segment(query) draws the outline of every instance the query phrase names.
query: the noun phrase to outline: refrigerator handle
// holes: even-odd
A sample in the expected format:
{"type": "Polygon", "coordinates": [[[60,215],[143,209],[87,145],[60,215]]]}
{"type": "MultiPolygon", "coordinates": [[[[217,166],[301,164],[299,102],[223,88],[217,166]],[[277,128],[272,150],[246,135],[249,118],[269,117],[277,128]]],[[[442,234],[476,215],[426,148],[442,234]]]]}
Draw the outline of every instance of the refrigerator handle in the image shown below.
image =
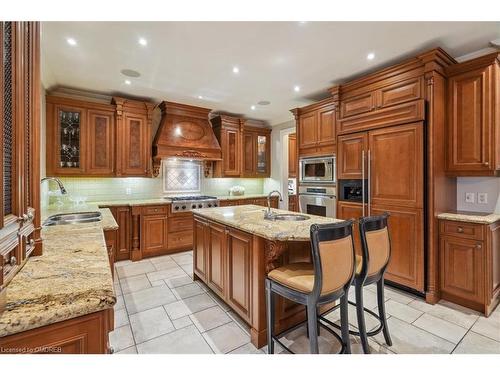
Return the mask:
{"type": "Polygon", "coordinates": [[[372,150],[368,149],[368,162],[367,160],[368,166],[368,182],[367,180],[368,187],[367,185],[368,195],[367,199],[368,201],[368,206],[367,208],[368,212],[368,216],[372,215],[371,214],[371,151],[372,150]]]}
{"type": "Polygon", "coordinates": [[[366,151],[362,150],[362,217],[366,216],[365,215],[365,186],[364,182],[365,178],[365,152],[366,151]]]}

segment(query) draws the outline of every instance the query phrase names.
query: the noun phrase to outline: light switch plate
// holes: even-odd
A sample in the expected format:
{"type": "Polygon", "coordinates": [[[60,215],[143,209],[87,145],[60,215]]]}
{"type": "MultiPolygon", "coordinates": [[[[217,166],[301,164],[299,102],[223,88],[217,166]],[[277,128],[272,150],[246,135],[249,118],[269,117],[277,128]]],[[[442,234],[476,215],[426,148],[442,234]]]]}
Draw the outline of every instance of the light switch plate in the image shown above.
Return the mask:
{"type": "Polygon", "coordinates": [[[487,195],[489,194],[485,193],[478,193],[478,203],[482,204],[486,204],[488,203],[487,200],[487,195]]]}
{"type": "Polygon", "coordinates": [[[475,193],[465,193],[465,202],[468,203],[475,203],[475,193]]]}

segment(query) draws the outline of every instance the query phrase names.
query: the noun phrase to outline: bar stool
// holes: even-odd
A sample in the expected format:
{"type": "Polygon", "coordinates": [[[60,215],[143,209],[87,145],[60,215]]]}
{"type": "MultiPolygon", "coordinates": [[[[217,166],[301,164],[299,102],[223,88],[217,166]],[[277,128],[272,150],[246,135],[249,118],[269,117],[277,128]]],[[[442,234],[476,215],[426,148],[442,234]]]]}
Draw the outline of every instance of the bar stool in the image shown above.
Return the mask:
{"type": "Polygon", "coordinates": [[[285,265],[270,271],[266,279],[267,341],[269,354],[274,354],[274,343],[276,342],[288,352],[294,354],[279,339],[304,323],[300,323],[276,336],[274,332],[275,320],[275,308],[274,293],[288,299],[306,306],[307,322],[311,353],[319,353],[318,344],[319,324],[327,330],[341,343],[342,347],[339,353],[351,353],[350,347],[348,317],[348,291],[354,277],[355,257],[352,233],[352,220],[339,223],[318,225],[314,223],[310,229],[312,256],[312,263],[297,263],[285,265]],[[338,300],[340,298],[341,313],[341,336],[327,326],[319,322],[317,311],[318,306],[338,300]]]}
{"type": "MultiPolygon", "coordinates": [[[[368,338],[377,334],[383,330],[384,338],[388,346],[392,346],[392,341],[388,329],[385,309],[384,288],[384,275],[390,258],[391,250],[391,245],[388,227],[388,218],[389,214],[385,213],[383,215],[361,218],[359,221],[359,229],[361,238],[362,250],[362,256],[356,255],[356,270],[353,283],[355,287],[355,303],[349,301],[349,304],[356,306],[357,319],[358,323],[358,331],[350,330],[349,333],[360,337],[364,353],[369,354],[370,350],[368,342],[368,338]],[[377,282],[377,293],[378,315],[371,310],[364,307],[363,296],[363,287],[377,282]],[[377,327],[367,333],[366,328],[364,312],[366,312],[377,319],[380,323],[377,327]]],[[[337,308],[337,306],[321,315],[319,319],[337,328],[340,327],[323,316],[337,308]]]]}

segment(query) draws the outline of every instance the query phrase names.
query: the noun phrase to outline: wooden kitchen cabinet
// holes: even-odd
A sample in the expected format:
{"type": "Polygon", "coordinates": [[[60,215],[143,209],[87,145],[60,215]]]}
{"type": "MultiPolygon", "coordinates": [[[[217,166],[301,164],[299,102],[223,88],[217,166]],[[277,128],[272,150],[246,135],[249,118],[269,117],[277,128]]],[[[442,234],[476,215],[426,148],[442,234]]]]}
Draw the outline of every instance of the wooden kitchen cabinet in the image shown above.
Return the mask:
{"type": "Polygon", "coordinates": [[[40,24],[36,22],[0,22],[0,58],[3,62],[0,66],[0,239],[0,315],[4,309],[6,300],[6,287],[23,266],[31,254],[42,255],[42,240],[40,236],[40,167],[39,163],[40,143],[40,24]]]}
{"type": "MultiPolygon", "coordinates": [[[[337,179],[362,179],[363,155],[365,156],[365,163],[368,149],[368,135],[365,131],[361,133],[356,133],[348,135],[338,136],[337,155],[337,179]]],[[[366,174],[363,178],[367,178],[366,174]]]]}
{"type": "Polygon", "coordinates": [[[146,257],[161,255],[168,249],[168,221],[167,214],[165,210],[165,206],[148,206],[142,208],[142,213],[140,217],[140,248],[143,258],[146,257]]]}
{"type": "Polygon", "coordinates": [[[296,133],[293,133],[288,135],[288,178],[297,178],[298,161],[297,156],[297,140],[296,133]]]}
{"type": "Polygon", "coordinates": [[[212,127],[221,147],[222,155],[222,160],[214,163],[214,177],[239,177],[241,173],[242,164],[241,160],[242,156],[242,141],[239,118],[225,115],[220,115],[211,119],[212,127]]]}
{"type": "Polygon", "coordinates": [[[116,239],[114,249],[114,257],[115,261],[126,260],[130,259],[130,254],[131,220],[130,215],[131,211],[129,206],[99,206],[103,208],[109,208],[112,213],[114,218],[118,225],[118,230],[116,234],[116,239]]]}
{"type": "Polygon", "coordinates": [[[104,233],[105,241],[108,253],[108,257],[111,270],[111,273],[114,280],[114,272],[115,254],[116,248],[117,234],[118,230],[105,230],[104,233]]]}
{"type": "Polygon", "coordinates": [[[209,243],[208,241],[206,252],[207,250],[207,284],[223,299],[226,291],[226,245],[227,243],[225,227],[215,223],[210,223],[208,229],[209,243]]]}
{"type": "Polygon", "coordinates": [[[235,309],[242,318],[249,323],[251,322],[251,282],[252,266],[251,262],[252,258],[252,243],[253,235],[231,228],[227,234],[227,266],[226,266],[227,280],[226,302],[234,309],[235,309]]]}
{"type": "Polygon", "coordinates": [[[448,82],[448,96],[447,147],[446,168],[448,175],[459,176],[487,176],[496,175],[500,169],[500,90],[500,61],[498,52],[449,67],[447,71],[449,75],[448,82]]]}
{"type": "Polygon", "coordinates": [[[297,195],[295,194],[293,195],[289,195],[288,198],[288,210],[291,211],[295,212],[299,212],[298,199],[297,195]]]}
{"type": "Polygon", "coordinates": [[[152,165],[151,146],[152,142],[151,135],[152,118],[153,104],[146,102],[127,99],[126,98],[114,97],[111,102],[116,106],[116,153],[118,157],[116,171],[116,176],[126,176],[149,177],[152,175],[151,169],[152,165]]]}
{"type": "Polygon", "coordinates": [[[113,112],[91,109],[87,111],[88,124],[87,143],[87,165],[86,174],[95,175],[101,175],[108,176],[114,174],[115,164],[115,120],[113,112]]]}
{"type": "Polygon", "coordinates": [[[191,250],[193,246],[193,214],[190,212],[183,212],[169,215],[168,220],[168,248],[169,252],[178,251],[191,250]]]}
{"type": "Polygon", "coordinates": [[[500,295],[500,222],[489,224],[481,224],[451,221],[442,219],[439,223],[440,233],[440,286],[442,298],[482,312],[488,317],[499,303],[500,295]]]}
{"type": "Polygon", "coordinates": [[[47,135],[46,167],[48,176],[100,176],[104,177],[119,176],[151,176],[151,119],[153,106],[149,103],[140,101],[134,101],[122,98],[114,98],[111,103],[77,99],[54,94],[46,96],[46,113],[47,135]]]}
{"type": "Polygon", "coordinates": [[[291,112],[294,114],[297,126],[297,138],[298,156],[301,157],[330,155],[335,154],[336,134],[336,113],[335,106],[332,99],[329,98],[322,101],[305,107],[293,109],[291,112]]]}
{"type": "Polygon", "coordinates": [[[270,138],[271,130],[264,127],[262,122],[254,120],[242,120],[242,135],[243,143],[242,166],[242,177],[250,178],[255,177],[261,178],[270,176],[271,166],[271,142],[270,138]]]}
{"type": "Polygon", "coordinates": [[[194,216],[194,229],[193,264],[194,274],[195,278],[198,278],[207,283],[207,264],[208,252],[209,230],[209,225],[207,221],[194,216]]]}
{"type": "Polygon", "coordinates": [[[342,201],[337,201],[337,211],[336,218],[346,220],[354,219],[353,228],[353,236],[355,251],[357,255],[362,255],[361,241],[359,231],[359,227],[357,222],[363,215],[363,207],[362,203],[342,201]]]}

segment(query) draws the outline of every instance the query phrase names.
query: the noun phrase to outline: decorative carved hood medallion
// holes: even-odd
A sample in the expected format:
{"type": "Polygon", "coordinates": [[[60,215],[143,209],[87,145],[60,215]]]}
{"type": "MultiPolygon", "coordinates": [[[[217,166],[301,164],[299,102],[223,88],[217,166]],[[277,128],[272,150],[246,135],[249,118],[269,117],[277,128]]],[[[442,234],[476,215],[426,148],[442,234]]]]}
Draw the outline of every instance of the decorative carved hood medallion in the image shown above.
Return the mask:
{"type": "Polygon", "coordinates": [[[185,158],[201,160],[221,160],[221,149],[210,124],[209,117],[210,109],[163,101],[159,106],[162,114],[160,124],[153,142],[153,164],[155,175],[159,168],[162,158],[173,157],[185,158]]]}

